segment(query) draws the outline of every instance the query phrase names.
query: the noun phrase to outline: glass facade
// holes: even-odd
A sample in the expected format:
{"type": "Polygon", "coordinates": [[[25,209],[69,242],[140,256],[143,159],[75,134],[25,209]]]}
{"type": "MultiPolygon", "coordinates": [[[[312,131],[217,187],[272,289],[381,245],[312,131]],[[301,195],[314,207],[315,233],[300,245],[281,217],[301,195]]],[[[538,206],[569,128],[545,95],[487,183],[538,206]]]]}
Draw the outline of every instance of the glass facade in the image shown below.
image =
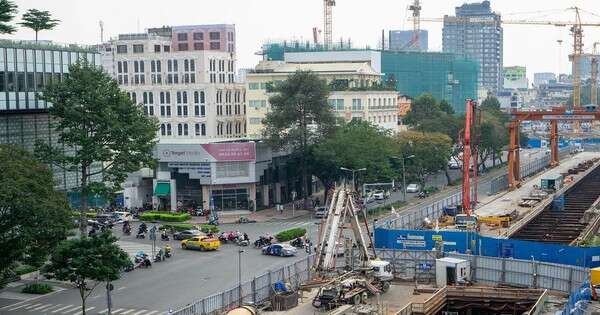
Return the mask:
{"type": "Polygon", "coordinates": [[[249,205],[248,199],[249,201],[248,189],[244,188],[239,189],[232,189],[212,190],[211,195],[214,205],[217,210],[235,210],[248,209],[249,205]]]}
{"type": "MultiPolygon", "coordinates": [[[[68,73],[68,66],[83,58],[93,64],[99,64],[100,60],[98,54],[83,48],[79,48],[49,44],[37,44],[26,42],[0,41],[0,144],[14,144],[22,146],[32,152],[36,141],[41,140],[54,146],[58,146],[58,137],[53,131],[53,122],[46,110],[52,105],[36,97],[48,83],[62,80],[68,73]]],[[[67,172],[58,168],[53,169],[57,186],[60,190],[70,190],[78,186],[78,172],[67,172]]]]}

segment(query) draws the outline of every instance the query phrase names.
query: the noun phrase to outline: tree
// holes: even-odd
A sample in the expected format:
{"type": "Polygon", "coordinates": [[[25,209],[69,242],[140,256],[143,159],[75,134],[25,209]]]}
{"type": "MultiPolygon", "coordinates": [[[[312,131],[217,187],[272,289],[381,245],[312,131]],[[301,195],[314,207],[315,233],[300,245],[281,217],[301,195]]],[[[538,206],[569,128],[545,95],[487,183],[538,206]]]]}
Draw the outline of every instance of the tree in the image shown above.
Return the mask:
{"type": "Polygon", "coordinates": [[[91,294],[98,284],[105,283],[109,286],[111,282],[119,279],[122,271],[127,267],[131,266],[131,262],[127,254],[116,244],[117,238],[112,235],[110,231],[107,231],[91,237],[84,236],[80,238],[76,238],[63,241],[52,254],[48,264],[44,266],[43,271],[48,278],[63,281],[68,281],[74,284],[79,291],[82,302],[82,315],[86,315],[86,300],[91,294]]]}
{"type": "Polygon", "coordinates": [[[35,34],[35,39],[37,43],[38,39],[38,35],[39,31],[46,30],[50,30],[54,28],[59,24],[60,20],[56,19],[53,19],[49,11],[43,11],[35,9],[29,9],[22,17],[23,22],[20,22],[19,24],[30,29],[34,30],[35,34]]]}
{"type": "Polygon", "coordinates": [[[44,261],[49,253],[61,240],[65,239],[70,226],[70,213],[65,195],[55,190],[53,175],[47,165],[35,160],[31,154],[20,147],[12,145],[0,145],[0,207],[0,275],[10,268],[17,261],[24,261],[37,265],[44,261]]]}
{"type": "Polygon", "coordinates": [[[439,133],[429,133],[413,131],[406,131],[397,135],[395,140],[399,146],[399,150],[398,155],[406,157],[411,155],[415,155],[406,166],[407,171],[414,179],[418,180],[423,188],[426,175],[435,173],[446,168],[452,151],[451,139],[446,135],[439,133]]]}
{"type": "Polygon", "coordinates": [[[333,182],[342,175],[349,175],[340,173],[340,167],[355,169],[366,168],[366,171],[360,174],[366,181],[389,180],[394,177],[394,171],[391,167],[390,162],[390,158],[395,154],[394,143],[388,132],[378,128],[370,123],[362,121],[352,121],[340,127],[336,128],[335,132],[328,138],[316,146],[314,151],[316,165],[327,165],[327,169],[315,173],[324,183],[327,189],[332,188],[333,182]],[[336,176],[336,178],[327,178],[327,175],[336,176]],[[332,172],[328,168],[333,168],[336,172],[332,172]]]}
{"type": "Polygon", "coordinates": [[[36,153],[44,160],[64,169],[80,172],[81,207],[80,218],[80,230],[83,235],[86,229],[85,211],[88,207],[88,197],[91,192],[105,192],[116,189],[125,179],[128,173],[153,164],[152,152],[158,127],[156,120],[145,116],[140,106],[133,103],[112,78],[101,69],[84,61],[70,66],[69,75],[60,82],[56,82],[47,86],[41,98],[53,104],[49,111],[52,117],[57,120],[55,127],[58,137],[58,145],[54,147],[40,141],[36,145],[36,153]],[[102,181],[91,183],[90,178],[96,175],[102,175],[102,181]],[[64,147],[73,149],[64,151],[64,147]]]}
{"type": "Polygon", "coordinates": [[[15,32],[17,28],[12,25],[7,24],[13,20],[17,12],[17,5],[13,1],[7,0],[0,0],[0,34],[11,34],[15,32]]]}
{"type": "Polygon", "coordinates": [[[293,151],[300,155],[300,170],[302,174],[302,187],[305,206],[308,207],[308,169],[307,162],[310,146],[319,143],[334,127],[335,119],[327,99],[329,93],[326,82],[318,78],[314,73],[303,71],[298,71],[283,82],[274,86],[270,92],[276,93],[268,99],[272,109],[263,121],[265,127],[263,133],[265,138],[270,145],[276,149],[293,151]]]}
{"type": "Polygon", "coordinates": [[[496,110],[500,110],[500,103],[498,99],[494,96],[490,95],[488,95],[485,100],[481,103],[481,108],[484,110],[490,110],[488,109],[496,110]]]}

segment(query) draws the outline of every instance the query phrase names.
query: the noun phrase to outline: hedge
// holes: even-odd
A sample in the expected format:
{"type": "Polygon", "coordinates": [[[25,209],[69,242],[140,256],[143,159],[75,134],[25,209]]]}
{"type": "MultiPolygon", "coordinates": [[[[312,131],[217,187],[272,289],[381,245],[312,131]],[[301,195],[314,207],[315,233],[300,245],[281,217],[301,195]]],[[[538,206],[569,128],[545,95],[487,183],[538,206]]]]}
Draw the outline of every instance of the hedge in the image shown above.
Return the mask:
{"type": "Polygon", "coordinates": [[[304,236],[306,233],[306,229],[302,228],[294,228],[292,229],[286,230],[281,232],[276,235],[275,234],[275,238],[280,242],[283,242],[291,240],[304,236]]]}
{"type": "Polygon", "coordinates": [[[21,265],[15,269],[15,273],[20,276],[21,275],[27,274],[38,270],[38,268],[28,265],[21,265]]]}
{"type": "Polygon", "coordinates": [[[188,213],[178,213],[156,212],[145,212],[140,215],[140,220],[145,221],[154,221],[177,222],[183,222],[189,220],[192,216],[188,213]]]}
{"type": "Polygon", "coordinates": [[[218,227],[215,225],[207,224],[203,224],[200,226],[200,230],[205,233],[218,233],[219,231],[218,227]]]}
{"type": "Polygon", "coordinates": [[[49,285],[44,283],[32,283],[28,284],[23,288],[21,292],[23,293],[36,294],[46,294],[52,292],[53,290],[52,286],[49,285]]]}
{"type": "MultiPolygon", "coordinates": [[[[88,218],[95,218],[97,215],[97,213],[95,212],[85,212],[85,216],[88,218]]],[[[80,212],[78,211],[72,211],[71,214],[72,217],[78,217],[80,216],[80,212]]]]}
{"type": "Polygon", "coordinates": [[[164,230],[164,229],[168,230],[172,229],[179,232],[180,231],[193,229],[197,229],[197,228],[194,224],[186,223],[164,223],[166,224],[162,224],[159,228],[159,230],[164,230]]]}

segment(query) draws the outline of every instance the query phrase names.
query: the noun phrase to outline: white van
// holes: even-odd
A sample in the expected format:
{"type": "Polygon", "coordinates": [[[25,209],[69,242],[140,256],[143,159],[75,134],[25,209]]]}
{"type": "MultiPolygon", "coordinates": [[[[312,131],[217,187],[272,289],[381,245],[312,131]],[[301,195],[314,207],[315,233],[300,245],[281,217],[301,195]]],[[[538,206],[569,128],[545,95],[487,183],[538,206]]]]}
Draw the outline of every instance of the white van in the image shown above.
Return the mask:
{"type": "Polygon", "coordinates": [[[126,221],[132,221],[133,219],[133,217],[131,213],[122,211],[115,211],[113,214],[113,216],[117,221],[119,223],[126,221]]]}

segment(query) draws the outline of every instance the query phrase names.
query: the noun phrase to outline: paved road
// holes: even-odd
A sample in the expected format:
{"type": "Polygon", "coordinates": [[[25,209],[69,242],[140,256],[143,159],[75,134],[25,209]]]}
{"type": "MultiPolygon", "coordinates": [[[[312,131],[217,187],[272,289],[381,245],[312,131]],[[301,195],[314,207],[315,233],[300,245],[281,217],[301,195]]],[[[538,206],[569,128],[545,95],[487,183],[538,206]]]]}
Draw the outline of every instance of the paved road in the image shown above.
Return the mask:
{"type": "MultiPolygon", "coordinates": [[[[235,286],[238,278],[238,247],[234,245],[223,245],[219,251],[207,252],[185,251],[179,248],[178,242],[171,241],[174,251],[173,257],[163,263],[155,263],[150,270],[137,270],[124,274],[122,279],[114,283],[113,300],[113,315],[155,315],[168,311],[170,307],[184,305],[198,299],[235,286]]],[[[64,315],[77,315],[81,313],[78,291],[65,285],[64,290],[32,300],[23,300],[22,295],[13,296],[12,299],[0,296],[0,315],[35,314],[64,315]]],[[[293,219],[259,223],[222,225],[220,230],[237,230],[247,232],[252,240],[260,235],[271,234],[294,227],[304,227],[310,232],[311,239],[315,240],[319,221],[306,216],[293,219]]],[[[263,256],[258,249],[247,247],[242,255],[243,281],[294,261],[294,258],[286,258],[263,256]]],[[[120,245],[131,254],[141,250],[149,252],[151,248],[151,240],[138,240],[131,236],[121,236],[120,227],[115,227],[115,234],[120,237],[120,245]]],[[[106,308],[105,290],[100,285],[91,295],[87,303],[88,314],[97,314],[103,312],[106,308]]],[[[423,203],[441,199],[456,192],[461,187],[456,187],[407,207],[402,211],[413,211],[423,203]]],[[[489,180],[504,170],[496,170],[479,183],[480,194],[485,195],[489,189],[489,180]]],[[[523,160],[536,158],[543,152],[532,151],[523,155],[523,160]]],[[[445,182],[445,174],[438,174],[428,185],[445,182]]],[[[386,202],[401,200],[403,194],[396,192],[386,202]]],[[[414,199],[416,194],[407,194],[408,200],[414,199]]],[[[297,257],[305,257],[306,253],[300,251],[297,257]]],[[[453,171],[454,176],[458,176],[458,172],[453,171]]],[[[378,206],[381,204],[370,204],[370,206],[378,206]]],[[[159,245],[164,242],[156,241],[159,245]]]]}

